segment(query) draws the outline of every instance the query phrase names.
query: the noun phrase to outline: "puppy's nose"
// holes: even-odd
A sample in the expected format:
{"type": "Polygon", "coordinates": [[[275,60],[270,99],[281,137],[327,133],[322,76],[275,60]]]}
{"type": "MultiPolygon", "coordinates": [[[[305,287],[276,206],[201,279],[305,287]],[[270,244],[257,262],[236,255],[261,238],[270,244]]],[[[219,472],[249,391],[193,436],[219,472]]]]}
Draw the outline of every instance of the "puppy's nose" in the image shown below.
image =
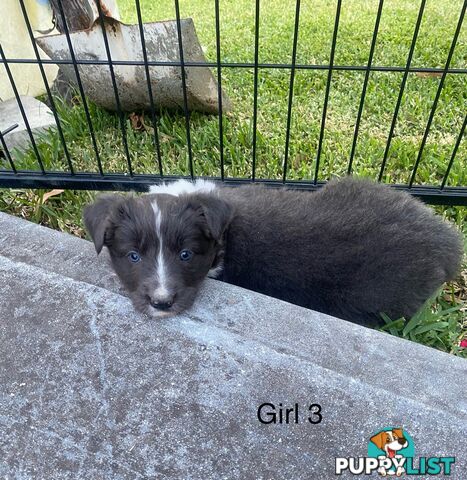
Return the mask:
{"type": "Polygon", "coordinates": [[[404,445],[406,443],[406,439],[403,437],[399,438],[398,437],[398,441],[400,445],[404,445]]]}
{"type": "Polygon", "coordinates": [[[153,307],[160,310],[166,310],[170,309],[174,302],[174,295],[166,295],[164,296],[159,296],[151,298],[151,302],[150,302],[153,307]]]}

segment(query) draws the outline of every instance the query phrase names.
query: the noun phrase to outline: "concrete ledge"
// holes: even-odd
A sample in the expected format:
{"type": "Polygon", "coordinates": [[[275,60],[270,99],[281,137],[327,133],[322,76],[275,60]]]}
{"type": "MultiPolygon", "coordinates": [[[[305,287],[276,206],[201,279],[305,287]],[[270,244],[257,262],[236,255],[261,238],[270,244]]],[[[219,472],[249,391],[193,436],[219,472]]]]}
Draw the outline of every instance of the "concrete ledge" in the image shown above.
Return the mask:
{"type": "MultiPolygon", "coordinates": [[[[16,153],[13,149],[17,149],[23,151],[32,146],[29,135],[18,105],[15,98],[0,103],[0,131],[3,131],[15,124],[19,126],[4,137],[8,149],[14,160],[16,153]]],[[[22,105],[24,109],[34,138],[37,143],[39,136],[48,130],[56,128],[56,123],[52,111],[43,103],[33,97],[27,96],[21,96],[22,105]]]]}
{"type": "Polygon", "coordinates": [[[452,477],[461,479],[466,468],[467,434],[466,361],[459,358],[213,280],[207,280],[196,305],[186,314],[163,321],[150,320],[134,311],[103,256],[97,260],[91,243],[0,213],[0,344],[2,349],[0,375],[0,476],[8,478],[132,479],[136,478],[211,479],[322,479],[334,477],[335,456],[366,456],[369,437],[384,426],[404,427],[414,440],[417,456],[456,456],[452,477]],[[263,425],[257,419],[257,408],[263,401],[288,406],[298,403],[303,413],[306,404],[320,403],[324,420],[316,426],[304,420],[297,424],[263,425]]]}

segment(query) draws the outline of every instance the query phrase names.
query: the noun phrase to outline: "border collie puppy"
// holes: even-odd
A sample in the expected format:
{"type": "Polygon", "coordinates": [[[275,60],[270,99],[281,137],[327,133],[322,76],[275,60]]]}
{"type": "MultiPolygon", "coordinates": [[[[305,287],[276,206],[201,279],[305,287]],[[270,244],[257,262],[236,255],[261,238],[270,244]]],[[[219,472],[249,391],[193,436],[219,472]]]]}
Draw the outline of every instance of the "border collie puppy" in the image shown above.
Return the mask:
{"type": "Polygon", "coordinates": [[[453,279],[459,270],[462,252],[461,236],[454,228],[409,194],[369,181],[348,177],[329,183],[317,192],[272,189],[254,185],[231,188],[200,180],[193,183],[183,180],[151,187],[149,194],[141,196],[103,195],[84,210],[84,221],[99,254],[104,245],[109,251],[113,267],[129,293],[136,308],[156,318],[176,314],[191,306],[202,281],[209,273],[224,281],[360,324],[376,326],[381,320],[381,311],[391,318],[411,317],[444,282],[453,279]]]}

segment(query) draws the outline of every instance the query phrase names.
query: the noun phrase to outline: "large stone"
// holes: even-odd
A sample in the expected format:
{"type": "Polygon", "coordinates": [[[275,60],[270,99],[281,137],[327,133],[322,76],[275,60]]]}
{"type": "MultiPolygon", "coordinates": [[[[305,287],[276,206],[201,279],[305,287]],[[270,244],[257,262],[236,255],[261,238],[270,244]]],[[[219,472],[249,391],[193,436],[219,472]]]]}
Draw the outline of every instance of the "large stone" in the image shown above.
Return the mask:
{"type": "MultiPolygon", "coordinates": [[[[81,81],[87,96],[96,104],[110,110],[116,110],[120,108],[124,111],[151,110],[151,98],[149,94],[147,72],[143,65],[113,65],[115,83],[118,94],[118,103],[109,66],[104,64],[83,64],[78,67],[81,81]]],[[[143,29],[148,61],[167,63],[148,67],[153,100],[156,108],[184,109],[184,95],[182,84],[181,67],[169,63],[180,62],[177,21],[171,20],[161,22],[145,23],[143,29]]],[[[186,101],[188,109],[209,113],[219,113],[218,96],[218,85],[209,68],[200,66],[186,66],[185,71],[186,101]]],[[[144,58],[139,25],[129,25],[107,18],[105,22],[105,29],[112,61],[143,62],[144,58]]],[[[79,60],[108,61],[107,51],[100,22],[96,21],[91,29],[71,33],[71,39],[76,56],[79,60]]],[[[180,20],[180,33],[182,38],[184,62],[206,63],[206,59],[198,39],[193,20],[188,18],[180,20]]],[[[71,58],[66,35],[49,35],[37,39],[38,44],[53,60],[65,60],[71,58]]],[[[78,84],[75,70],[72,64],[62,64],[61,69],[71,82],[78,84]]],[[[231,107],[228,97],[223,95],[222,111],[229,111],[231,107]]]]}
{"type": "MultiPolygon", "coordinates": [[[[0,102],[0,131],[4,131],[13,125],[17,124],[19,126],[3,137],[10,153],[14,158],[14,149],[24,150],[31,147],[31,142],[30,137],[16,99],[11,99],[4,102],[0,102]]],[[[56,128],[56,123],[52,111],[43,103],[33,97],[25,96],[21,96],[20,99],[26,114],[28,122],[34,138],[37,143],[40,139],[40,135],[52,128],[56,128]]],[[[0,150],[3,148],[0,143],[0,150]]]]}
{"type": "Polygon", "coordinates": [[[456,456],[451,478],[465,478],[467,442],[466,360],[213,280],[207,280],[195,306],[183,315],[161,321],[151,320],[135,312],[107,264],[105,254],[97,259],[91,243],[0,213],[0,466],[1,478],[100,479],[168,478],[173,479],[333,479],[335,457],[365,456],[370,435],[386,426],[402,427],[414,438],[417,457],[456,456]],[[299,424],[260,424],[256,410],[263,401],[290,406],[298,402],[300,410],[299,424]],[[306,405],[320,403],[324,420],[315,426],[306,421],[306,405]]]}

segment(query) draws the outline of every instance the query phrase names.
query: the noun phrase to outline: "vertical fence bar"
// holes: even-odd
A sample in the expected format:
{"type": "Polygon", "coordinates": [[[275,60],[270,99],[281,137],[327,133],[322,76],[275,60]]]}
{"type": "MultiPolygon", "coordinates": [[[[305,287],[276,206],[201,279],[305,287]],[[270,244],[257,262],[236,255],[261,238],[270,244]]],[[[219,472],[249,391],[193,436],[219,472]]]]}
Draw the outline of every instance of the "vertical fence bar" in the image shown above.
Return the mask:
{"type": "Polygon", "coordinates": [[[181,23],[180,15],[179,0],[175,0],[176,19],[178,39],[179,49],[180,62],[181,66],[181,75],[183,96],[184,110],[185,116],[186,136],[187,140],[188,152],[190,175],[193,180],[194,177],[193,158],[191,141],[190,122],[190,113],[188,107],[187,89],[186,82],[186,77],[184,57],[181,23]]]}
{"type": "Polygon", "coordinates": [[[19,109],[24,122],[37,160],[42,174],[46,174],[44,167],[43,162],[36,143],[24,108],[18,91],[12,74],[1,44],[0,45],[0,55],[3,61],[4,66],[16,99],[17,103],[19,109]]]}
{"type": "Polygon", "coordinates": [[[219,4],[219,0],[215,0],[215,18],[216,40],[216,52],[217,72],[218,94],[219,122],[219,139],[220,161],[220,166],[221,180],[224,181],[224,150],[223,117],[222,94],[222,85],[221,62],[220,35],[220,21],[219,4]]]}
{"type": "Polygon", "coordinates": [[[60,15],[62,18],[64,31],[66,38],[74,71],[77,81],[78,87],[83,105],[93,147],[95,154],[99,172],[101,176],[104,175],[96,140],[93,126],[87,102],[79,71],[68,27],[63,7],[62,0],[58,0],[58,4],[60,15]]]}
{"type": "Polygon", "coordinates": [[[105,25],[104,17],[100,3],[100,0],[95,0],[98,12],[106,52],[111,78],[116,103],[117,113],[119,118],[125,154],[127,161],[129,175],[133,177],[133,172],[130,153],[129,150],[127,140],[126,128],[124,115],[121,106],[119,92],[112,60],[112,58],[105,25]]]}
{"type": "Polygon", "coordinates": [[[386,164],[395,127],[407,80],[409,73],[413,55],[424,11],[426,2],[426,0],[421,0],[419,11],[408,56],[405,68],[393,117],[386,145],[382,163],[378,178],[379,183],[382,179],[386,164]]]}
{"type": "Polygon", "coordinates": [[[422,157],[431,126],[437,107],[438,103],[444,84],[451,61],[457,42],[464,18],[466,8],[467,4],[467,0],[464,0],[464,2],[451,45],[446,62],[432,106],[427,124],[424,133],[415,164],[409,182],[409,188],[411,188],[414,182],[417,170],[422,157]]]}
{"type": "Polygon", "coordinates": [[[296,5],[295,18],[293,42],[292,55],[291,69],[289,89],[288,107],[287,116],[285,150],[283,168],[283,173],[282,180],[284,184],[286,182],[289,150],[290,135],[291,123],[292,109],[293,103],[293,96],[295,73],[296,58],[298,38],[299,27],[300,5],[300,0],[296,0],[296,5]]]}
{"type": "Polygon", "coordinates": [[[72,175],[74,174],[74,170],[71,159],[64,136],[60,120],[57,111],[55,102],[52,95],[39,52],[37,47],[27,11],[24,4],[24,0],[19,0],[23,16],[28,32],[37,62],[51,107],[59,135],[60,140],[63,147],[69,170],[72,175]]]}
{"type": "Polygon", "coordinates": [[[467,123],[467,115],[466,115],[459,135],[456,141],[451,157],[450,161],[442,181],[440,188],[442,190],[444,189],[453,164],[455,158],[459,147],[463,138],[466,129],[467,123]]]}
{"type": "Polygon", "coordinates": [[[318,176],[322,147],[324,136],[328,102],[329,101],[330,87],[331,86],[335,52],[340,16],[342,0],[338,0],[337,5],[333,35],[330,56],[329,68],[326,87],[325,94],[322,117],[316,161],[315,172],[313,182],[316,186],[318,180],[318,176]]]}
{"type": "Polygon", "coordinates": [[[17,171],[17,170],[13,161],[4,137],[7,134],[13,130],[18,127],[18,124],[15,124],[10,127],[4,131],[0,131],[0,141],[2,148],[3,152],[4,152],[12,170],[16,175],[17,171]]]}
{"type": "Polygon", "coordinates": [[[356,122],[355,127],[349,162],[347,173],[349,176],[352,172],[353,163],[359,131],[363,111],[370,74],[379,28],[380,21],[382,14],[384,0],[379,0],[379,3],[375,23],[366,70],[365,75],[356,122]]]}
{"type": "Polygon", "coordinates": [[[141,41],[143,58],[147,83],[149,99],[150,103],[151,117],[153,125],[154,133],[154,145],[155,145],[158,162],[159,172],[160,176],[163,177],[163,172],[162,161],[159,138],[157,123],[151,80],[146,46],[140,4],[140,0],[135,0],[139,28],[141,41]]]}
{"type": "Polygon", "coordinates": [[[259,66],[258,68],[259,60],[259,27],[260,5],[260,0],[256,0],[255,7],[255,35],[254,58],[254,89],[253,96],[254,94],[253,103],[253,132],[252,143],[253,141],[252,150],[252,180],[254,183],[256,176],[256,158],[257,136],[257,124],[258,102],[258,80],[259,66]]]}

